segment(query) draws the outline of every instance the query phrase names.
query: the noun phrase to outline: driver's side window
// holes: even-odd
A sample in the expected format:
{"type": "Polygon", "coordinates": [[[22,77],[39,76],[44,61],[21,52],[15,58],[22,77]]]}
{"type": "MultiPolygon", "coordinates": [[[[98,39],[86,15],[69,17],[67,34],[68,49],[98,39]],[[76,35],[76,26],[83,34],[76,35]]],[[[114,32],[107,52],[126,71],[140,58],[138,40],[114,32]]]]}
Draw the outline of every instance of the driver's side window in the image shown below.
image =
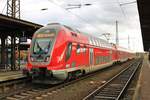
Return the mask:
{"type": "Polygon", "coordinates": [[[66,55],[66,61],[71,57],[72,47],[72,43],[70,41],[67,46],[66,55]]]}

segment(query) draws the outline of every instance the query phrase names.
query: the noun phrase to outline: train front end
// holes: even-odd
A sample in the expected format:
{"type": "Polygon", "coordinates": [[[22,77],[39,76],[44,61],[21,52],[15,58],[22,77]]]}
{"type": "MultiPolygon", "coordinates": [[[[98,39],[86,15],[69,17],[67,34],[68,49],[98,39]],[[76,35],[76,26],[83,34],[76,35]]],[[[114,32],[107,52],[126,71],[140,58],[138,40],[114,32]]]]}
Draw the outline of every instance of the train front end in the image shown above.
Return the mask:
{"type": "MultiPolygon", "coordinates": [[[[51,25],[44,27],[35,32],[34,36],[33,36],[30,48],[28,55],[27,73],[28,76],[32,77],[33,82],[40,83],[47,83],[54,82],[56,81],[55,77],[53,77],[53,69],[56,70],[63,66],[63,64],[58,63],[54,61],[55,59],[55,54],[54,54],[57,49],[55,51],[55,47],[56,45],[57,39],[60,33],[60,29],[58,27],[51,25]],[[55,66],[54,64],[55,62],[55,66]],[[53,80],[55,79],[55,81],[53,80]]],[[[60,52],[56,53],[59,54],[59,53],[60,52]]]]}

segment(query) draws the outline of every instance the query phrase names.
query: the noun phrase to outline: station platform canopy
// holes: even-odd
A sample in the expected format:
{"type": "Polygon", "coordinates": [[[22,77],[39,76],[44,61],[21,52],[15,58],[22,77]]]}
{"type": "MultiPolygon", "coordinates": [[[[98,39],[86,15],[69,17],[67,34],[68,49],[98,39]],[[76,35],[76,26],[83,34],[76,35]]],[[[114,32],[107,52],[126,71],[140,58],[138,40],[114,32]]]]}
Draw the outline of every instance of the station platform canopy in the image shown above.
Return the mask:
{"type": "Polygon", "coordinates": [[[3,34],[7,35],[18,34],[22,34],[24,32],[27,37],[32,37],[33,33],[38,29],[43,26],[38,24],[37,24],[27,21],[19,19],[14,18],[4,15],[0,14],[0,35],[3,34]]]}
{"type": "Polygon", "coordinates": [[[27,45],[23,44],[23,45],[20,43],[28,41],[26,40],[32,38],[32,36],[36,30],[42,27],[43,26],[32,22],[31,22],[19,19],[14,18],[4,15],[0,14],[0,69],[5,69],[7,70],[11,68],[11,70],[15,70],[19,68],[20,69],[20,62],[21,58],[20,53],[21,50],[27,50],[29,48],[29,44],[27,45]],[[17,57],[17,54],[20,55],[17,57]],[[15,63],[18,61],[19,63],[15,63]],[[18,44],[17,42],[18,39],[18,44]],[[17,53],[16,55],[16,51],[17,53]]]}
{"type": "Polygon", "coordinates": [[[139,14],[140,18],[141,28],[143,41],[144,49],[144,51],[148,51],[150,48],[150,0],[137,0],[139,14]]]}

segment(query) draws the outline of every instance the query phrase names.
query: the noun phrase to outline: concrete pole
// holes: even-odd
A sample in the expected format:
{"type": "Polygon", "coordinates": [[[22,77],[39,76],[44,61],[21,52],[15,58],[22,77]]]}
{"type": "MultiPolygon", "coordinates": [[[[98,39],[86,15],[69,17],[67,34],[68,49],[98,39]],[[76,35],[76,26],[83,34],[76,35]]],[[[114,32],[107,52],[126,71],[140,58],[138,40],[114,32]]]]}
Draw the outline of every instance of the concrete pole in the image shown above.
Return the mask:
{"type": "Polygon", "coordinates": [[[128,49],[130,49],[130,38],[128,34],[128,49]]]}
{"type": "Polygon", "coordinates": [[[6,50],[5,46],[6,48],[5,42],[6,36],[2,35],[1,38],[1,61],[2,67],[4,67],[5,69],[6,65],[6,53],[5,48],[6,50]]]}
{"type": "Polygon", "coordinates": [[[119,41],[118,30],[118,21],[116,21],[116,45],[119,45],[119,41]]]}

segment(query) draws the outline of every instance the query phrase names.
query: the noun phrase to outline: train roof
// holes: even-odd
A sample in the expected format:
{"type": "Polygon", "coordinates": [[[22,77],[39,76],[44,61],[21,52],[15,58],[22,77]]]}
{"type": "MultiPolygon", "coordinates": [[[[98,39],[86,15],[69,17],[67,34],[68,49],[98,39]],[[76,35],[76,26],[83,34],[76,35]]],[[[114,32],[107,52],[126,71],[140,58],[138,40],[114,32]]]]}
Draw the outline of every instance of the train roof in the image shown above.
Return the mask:
{"type": "Polygon", "coordinates": [[[60,28],[63,27],[64,27],[70,30],[71,31],[79,33],[81,33],[79,30],[72,28],[66,25],[63,25],[59,23],[51,23],[47,24],[47,27],[51,26],[60,28]]]}
{"type": "Polygon", "coordinates": [[[98,38],[95,36],[94,35],[79,31],[79,30],[72,28],[66,25],[63,25],[59,23],[49,23],[51,24],[47,24],[47,27],[51,26],[59,28],[64,27],[71,31],[75,32],[76,33],[81,34],[87,37],[89,42],[88,44],[102,47],[108,48],[112,48],[112,44],[108,43],[107,41],[100,38],[98,38]]]}
{"type": "Polygon", "coordinates": [[[107,41],[103,39],[99,38],[95,36],[94,35],[79,31],[79,30],[72,28],[66,25],[63,25],[59,23],[50,23],[46,25],[48,26],[45,27],[47,27],[51,26],[52,28],[52,26],[59,29],[59,28],[64,27],[71,31],[75,32],[79,34],[81,34],[87,36],[88,40],[89,40],[89,44],[91,45],[98,46],[102,47],[115,49],[115,45],[117,47],[117,49],[122,51],[129,52],[134,52],[126,48],[118,46],[116,44],[110,43],[107,41]]]}

